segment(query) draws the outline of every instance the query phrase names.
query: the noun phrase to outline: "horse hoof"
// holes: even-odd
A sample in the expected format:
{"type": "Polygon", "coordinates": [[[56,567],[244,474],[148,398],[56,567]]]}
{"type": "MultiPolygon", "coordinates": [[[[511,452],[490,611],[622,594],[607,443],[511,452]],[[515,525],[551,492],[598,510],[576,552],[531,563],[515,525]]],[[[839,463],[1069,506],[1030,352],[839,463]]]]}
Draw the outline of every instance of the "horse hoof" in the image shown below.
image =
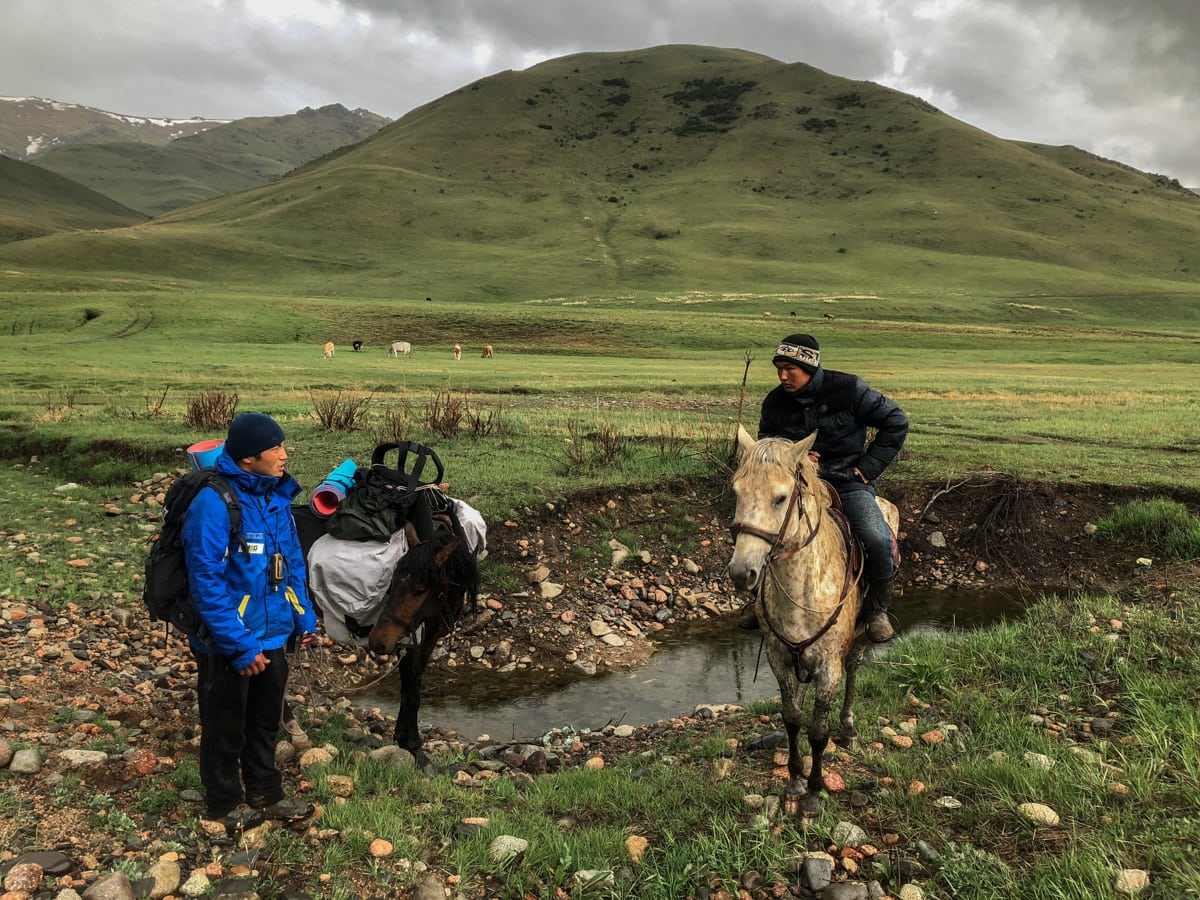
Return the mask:
{"type": "Polygon", "coordinates": [[[790,817],[798,817],[801,813],[801,809],[803,794],[789,790],[785,790],[783,797],[783,808],[784,814],[790,817]]]}
{"type": "Polygon", "coordinates": [[[820,799],[808,793],[801,800],[800,805],[800,815],[803,820],[807,822],[814,821],[819,818],[822,810],[822,805],[820,799]]]}

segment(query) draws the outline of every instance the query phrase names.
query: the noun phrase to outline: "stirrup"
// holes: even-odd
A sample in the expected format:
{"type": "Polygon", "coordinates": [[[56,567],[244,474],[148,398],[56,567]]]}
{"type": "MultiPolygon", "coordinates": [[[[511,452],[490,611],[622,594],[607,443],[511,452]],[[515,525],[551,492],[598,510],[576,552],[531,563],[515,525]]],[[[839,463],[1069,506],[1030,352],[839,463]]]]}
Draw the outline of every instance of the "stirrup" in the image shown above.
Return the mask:
{"type": "Polygon", "coordinates": [[[737,623],[737,627],[742,630],[753,631],[760,629],[760,624],[757,616],[756,607],[756,603],[752,601],[744,606],[741,611],[737,623]]]}

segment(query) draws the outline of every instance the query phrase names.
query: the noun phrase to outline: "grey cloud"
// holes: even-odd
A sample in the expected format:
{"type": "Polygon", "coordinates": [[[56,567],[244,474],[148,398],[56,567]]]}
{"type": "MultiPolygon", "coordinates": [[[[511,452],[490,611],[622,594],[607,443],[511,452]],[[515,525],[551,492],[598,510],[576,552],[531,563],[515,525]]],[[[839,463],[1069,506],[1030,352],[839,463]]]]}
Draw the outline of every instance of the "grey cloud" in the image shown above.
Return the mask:
{"type": "Polygon", "coordinates": [[[1072,144],[1200,186],[1200,162],[1191,158],[1199,141],[1200,19],[1192,0],[898,0],[636,0],[537,2],[533,0],[315,0],[341,16],[330,26],[311,24],[295,13],[282,24],[253,15],[261,0],[5,0],[0,6],[0,93],[49,97],[131,114],[228,118],[276,114],[337,102],[394,117],[486,75],[575,52],[628,50],[674,42],[732,47],[809,65],[849,78],[874,80],[923,97],[956,117],[1003,137],[1072,144]]]}

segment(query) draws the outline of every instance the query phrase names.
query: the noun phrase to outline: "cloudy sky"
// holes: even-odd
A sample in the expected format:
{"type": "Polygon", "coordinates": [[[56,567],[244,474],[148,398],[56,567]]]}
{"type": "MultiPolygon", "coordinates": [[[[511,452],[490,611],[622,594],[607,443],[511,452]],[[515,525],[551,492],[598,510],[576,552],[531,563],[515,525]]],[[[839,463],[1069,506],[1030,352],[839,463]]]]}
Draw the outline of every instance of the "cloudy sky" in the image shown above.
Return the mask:
{"type": "Polygon", "coordinates": [[[0,96],[37,96],[141,116],[230,118],[284,114],[333,102],[394,117],[481,77],[579,51],[631,50],[669,43],[703,44],[755,51],[786,62],[803,62],[844,77],[870,80],[922,97],[943,111],[1003,138],[1071,145],[1200,187],[1200,4],[1195,0],[90,0],[88,0],[0,0],[0,96]]]}

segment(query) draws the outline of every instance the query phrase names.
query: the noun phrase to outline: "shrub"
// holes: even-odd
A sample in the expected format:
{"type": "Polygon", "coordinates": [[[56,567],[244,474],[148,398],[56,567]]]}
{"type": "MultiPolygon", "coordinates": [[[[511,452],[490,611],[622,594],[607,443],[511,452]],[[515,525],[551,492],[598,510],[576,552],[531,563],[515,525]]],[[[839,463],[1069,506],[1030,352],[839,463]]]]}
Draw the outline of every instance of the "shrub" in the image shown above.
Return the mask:
{"type": "Polygon", "coordinates": [[[310,391],[310,399],[312,403],[315,418],[326,431],[349,432],[358,430],[363,427],[367,410],[374,394],[364,396],[350,392],[335,391],[322,394],[315,394],[310,391]]]}
{"type": "Polygon", "coordinates": [[[226,431],[236,412],[239,400],[236,392],[231,393],[221,389],[211,389],[187,400],[185,415],[185,423],[195,429],[205,431],[226,431]]]}

